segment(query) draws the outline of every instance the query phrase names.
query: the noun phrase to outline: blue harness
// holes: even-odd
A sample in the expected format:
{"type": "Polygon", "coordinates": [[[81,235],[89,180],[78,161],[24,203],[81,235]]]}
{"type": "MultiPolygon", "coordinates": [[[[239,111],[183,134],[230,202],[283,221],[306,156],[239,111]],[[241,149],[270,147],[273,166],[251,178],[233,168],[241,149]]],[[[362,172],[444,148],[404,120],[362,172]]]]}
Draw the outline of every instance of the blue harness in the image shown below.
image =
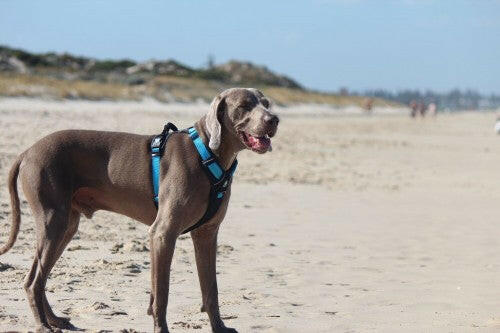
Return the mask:
{"type": "Polygon", "coordinates": [[[158,208],[158,200],[160,176],[160,161],[164,151],[166,143],[171,134],[176,133],[187,133],[192,140],[194,145],[197,150],[200,157],[200,164],[209,179],[211,185],[207,210],[200,220],[195,224],[182,232],[183,234],[193,230],[204,224],[212,218],[218,210],[223,200],[226,191],[232,182],[232,178],[237,166],[237,160],[234,161],[230,168],[226,171],[222,168],[215,154],[205,144],[194,127],[191,127],[186,130],[179,131],[175,125],[168,123],[161,134],[153,138],[150,145],[151,149],[152,179],[154,196],[153,201],[158,208]]]}

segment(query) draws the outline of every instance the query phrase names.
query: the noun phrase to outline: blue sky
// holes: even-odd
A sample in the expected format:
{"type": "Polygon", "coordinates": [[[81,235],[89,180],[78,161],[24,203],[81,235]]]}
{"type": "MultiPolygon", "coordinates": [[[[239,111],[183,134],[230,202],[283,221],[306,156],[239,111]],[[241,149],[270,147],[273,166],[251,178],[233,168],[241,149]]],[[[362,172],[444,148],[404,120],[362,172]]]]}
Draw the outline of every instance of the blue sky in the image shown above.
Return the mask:
{"type": "Polygon", "coordinates": [[[356,90],[376,88],[394,89],[413,88],[443,91],[455,88],[472,88],[485,93],[500,92],[500,0],[406,0],[392,1],[386,0],[234,1],[91,1],[48,1],[0,0],[0,43],[37,52],[55,51],[102,58],[128,58],[139,60],[173,58],[195,67],[204,65],[209,54],[214,55],[217,63],[232,59],[249,60],[290,76],[309,88],[332,91],[344,86],[356,90]]]}

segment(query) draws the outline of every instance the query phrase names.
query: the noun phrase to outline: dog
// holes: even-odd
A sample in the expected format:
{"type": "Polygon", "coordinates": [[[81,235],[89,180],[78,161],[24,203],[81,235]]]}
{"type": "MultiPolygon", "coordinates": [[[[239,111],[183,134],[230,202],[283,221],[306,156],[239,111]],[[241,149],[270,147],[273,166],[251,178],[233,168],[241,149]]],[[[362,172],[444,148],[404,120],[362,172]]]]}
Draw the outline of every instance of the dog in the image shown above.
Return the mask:
{"type": "MultiPolygon", "coordinates": [[[[182,232],[196,223],[207,209],[211,184],[200,163],[200,157],[192,140],[186,133],[176,132],[169,137],[161,161],[158,209],[152,199],[150,144],[154,136],[125,133],[83,130],[64,130],[48,135],[20,154],[10,171],[8,183],[12,209],[12,225],[8,242],[0,250],[0,254],[7,252],[14,244],[18,234],[21,214],[17,185],[18,177],[35,220],[37,236],[36,253],[31,269],[25,279],[24,286],[37,326],[37,332],[51,332],[74,328],[69,319],[56,316],[48,303],[45,293],[46,281],[51,270],[76,232],[82,214],[90,219],[96,210],[106,210],[125,215],[149,226],[152,288],[148,312],[153,318],[155,332],[168,332],[166,313],[168,300],[170,267],[177,238],[182,232]]],[[[279,118],[270,111],[270,101],[259,90],[251,88],[233,88],[224,91],[214,98],[206,115],[193,125],[203,142],[211,148],[224,171],[230,167],[240,151],[248,149],[260,154],[271,150],[271,139],[277,132],[279,118]]],[[[210,221],[191,231],[202,296],[202,311],[207,312],[213,332],[238,332],[234,329],[226,327],[220,316],[215,262],[218,230],[227,210],[231,190],[229,184],[221,205],[210,221]]]]}

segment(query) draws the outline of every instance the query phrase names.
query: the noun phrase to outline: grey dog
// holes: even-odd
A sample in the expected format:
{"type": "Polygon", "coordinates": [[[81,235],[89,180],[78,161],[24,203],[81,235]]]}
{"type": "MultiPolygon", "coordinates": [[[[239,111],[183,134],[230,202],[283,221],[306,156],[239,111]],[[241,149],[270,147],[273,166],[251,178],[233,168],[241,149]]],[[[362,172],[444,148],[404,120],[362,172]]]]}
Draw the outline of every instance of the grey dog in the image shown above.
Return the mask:
{"type": "MultiPolygon", "coordinates": [[[[0,254],[7,252],[16,240],[20,223],[20,205],[17,187],[18,176],[36,223],[36,253],[31,269],[26,278],[24,285],[35,319],[38,332],[51,332],[74,328],[69,319],[56,316],[46,298],[45,287],[49,273],[77,230],[81,214],[90,219],[96,210],[106,210],[125,215],[149,226],[152,288],[148,313],[154,318],[154,332],[168,332],[166,313],[168,299],[170,268],[176,240],[182,231],[195,224],[207,210],[210,182],[200,165],[200,157],[190,137],[180,132],[169,136],[161,163],[160,173],[159,204],[157,209],[153,201],[149,145],[153,137],[126,133],[80,130],[64,130],[44,137],[20,155],[11,169],[8,182],[13,217],[9,241],[0,250],[0,254]]],[[[212,149],[224,170],[230,167],[239,152],[246,148],[262,154],[271,149],[271,138],[276,134],[279,118],[270,111],[270,102],[259,90],[248,88],[231,88],[215,97],[207,114],[195,123],[195,127],[203,141],[212,149]]],[[[216,276],[216,248],[218,229],[225,215],[230,196],[229,188],[218,211],[209,222],[191,232],[202,295],[202,311],[207,311],[213,332],[237,332],[231,328],[227,328],[220,317],[216,276]]]]}

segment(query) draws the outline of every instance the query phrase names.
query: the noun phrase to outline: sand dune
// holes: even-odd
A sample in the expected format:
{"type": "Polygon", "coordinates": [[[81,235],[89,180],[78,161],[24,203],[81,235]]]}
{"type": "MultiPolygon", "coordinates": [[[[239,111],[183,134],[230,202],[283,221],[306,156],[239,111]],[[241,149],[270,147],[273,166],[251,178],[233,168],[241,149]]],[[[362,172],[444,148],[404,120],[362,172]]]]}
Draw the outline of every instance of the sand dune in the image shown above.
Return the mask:
{"type": "MultiPolygon", "coordinates": [[[[258,157],[247,151],[241,154],[229,211],[220,233],[218,263],[221,311],[228,325],[245,332],[500,332],[500,250],[498,217],[500,213],[500,139],[492,130],[495,117],[492,113],[466,113],[439,116],[435,119],[410,120],[405,113],[395,114],[332,116],[313,109],[307,112],[279,111],[283,118],[271,153],[258,157]]],[[[82,220],[79,231],[52,272],[47,288],[49,300],[57,313],[69,316],[77,327],[92,331],[151,332],[152,320],[146,313],[149,298],[150,274],[147,227],[125,217],[100,211],[92,220],[82,220]]],[[[204,105],[153,109],[129,107],[124,110],[114,104],[85,104],[50,108],[45,102],[28,104],[13,100],[0,102],[0,242],[7,240],[10,223],[6,177],[11,164],[18,153],[46,134],[62,128],[87,128],[149,133],[159,132],[166,121],[173,121],[181,127],[190,125],[203,113],[204,105]]],[[[15,247],[0,258],[0,331],[32,330],[33,320],[22,285],[33,255],[34,227],[28,207],[24,201],[21,231],[15,247]]],[[[172,271],[168,319],[172,332],[210,332],[207,315],[199,312],[201,301],[190,236],[182,236],[177,244],[172,271]]]]}

